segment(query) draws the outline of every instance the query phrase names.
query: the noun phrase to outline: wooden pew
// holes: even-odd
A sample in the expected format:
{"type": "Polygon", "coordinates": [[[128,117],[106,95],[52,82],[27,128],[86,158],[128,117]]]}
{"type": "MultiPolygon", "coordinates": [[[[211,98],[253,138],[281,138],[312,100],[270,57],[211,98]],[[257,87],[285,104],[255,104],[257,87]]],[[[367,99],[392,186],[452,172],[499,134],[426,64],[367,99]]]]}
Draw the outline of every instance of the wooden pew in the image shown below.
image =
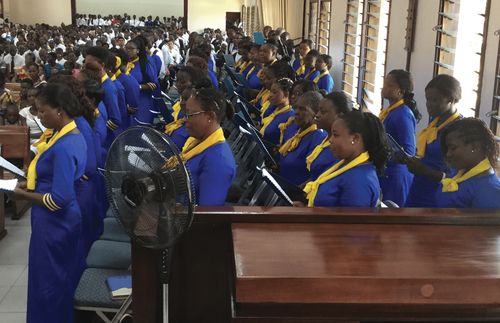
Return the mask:
{"type": "MultiPolygon", "coordinates": [[[[30,160],[30,139],[29,128],[26,126],[0,126],[0,142],[1,148],[0,155],[4,158],[16,164],[16,162],[21,169],[28,167],[30,160]]],[[[12,219],[19,219],[30,206],[31,204],[26,201],[15,201],[12,219]]],[[[13,178],[13,174],[9,174],[0,169],[0,178],[13,178]]]]}
{"type": "Polygon", "coordinates": [[[21,83],[6,83],[5,86],[5,88],[9,90],[12,97],[15,102],[18,102],[20,98],[21,87],[21,83]]]}
{"type": "MultiPolygon", "coordinates": [[[[325,322],[396,321],[475,321],[500,320],[500,277],[497,272],[500,267],[500,218],[497,210],[413,209],[284,208],[234,207],[203,208],[199,207],[191,228],[175,248],[169,292],[170,320],[175,322],[325,322]]],[[[134,322],[161,322],[161,286],[158,281],[159,252],[144,249],[134,244],[132,258],[134,301],[134,322]]]]}

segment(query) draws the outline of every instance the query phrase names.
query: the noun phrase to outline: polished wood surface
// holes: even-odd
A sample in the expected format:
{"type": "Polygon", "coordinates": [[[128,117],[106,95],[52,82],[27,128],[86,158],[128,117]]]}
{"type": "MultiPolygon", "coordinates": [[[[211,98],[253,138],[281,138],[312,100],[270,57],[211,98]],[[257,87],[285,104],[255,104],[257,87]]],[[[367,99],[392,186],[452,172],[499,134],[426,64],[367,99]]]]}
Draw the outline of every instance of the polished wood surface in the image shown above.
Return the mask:
{"type": "MultiPolygon", "coordinates": [[[[500,320],[500,309],[489,304],[437,304],[444,296],[442,287],[452,283],[451,278],[466,282],[470,287],[475,280],[478,286],[485,286],[485,297],[489,297],[491,289],[500,289],[486,286],[492,281],[494,266],[488,252],[481,257],[476,256],[475,248],[482,248],[485,241],[492,247],[496,228],[500,227],[500,216],[497,210],[419,209],[302,208],[276,207],[226,207],[197,207],[192,227],[176,245],[169,288],[170,322],[344,322],[377,320],[382,321],[465,321],[500,320]],[[252,284],[246,284],[237,275],[233,244],[232,226],[240,225],[279,228],[309,225],[343,227],[352,235],[339,235],[327,239],[338,239],[351,242],[349,252],[344,255],[344,264],[328,260],[323,254],[316,260],[307,257],[305,268],[287,268],[289,274],[302,274],[302,278],[286,279],[290,289],[307,287],[292,284],[290,281],[307,282],[309,289],[326,290],[325,280],[334,285],[336,277],[328,277],[333,273],[340,276],[353,269],[352,277],[341,276],[366,288],[366,296],[379,295],[382,300],[392,299],[401,294],[409,299],[423,299],[422,292],[426,295],[432,294],[427,303],[404,303],[400,301],[381,303],[340,302],[336,303],[265,303],[251,295],[252,284]],[[452,261],[440,268],[441,258],[434,265],[429,255],[421,266],[407,263],[422,252],[420,243],[427,247],[433,246],[443,259],[452,259],[468,238],[470,246],[465,247],[472,255],[464,254],[464,264],[458,263],[455,268],[452,261]],[[457,270],[457,275],[469,267],[476,268],[486,261],[491,263],[479,277],[445,276],[457,270]],[[443,246],[433,231],[443,227],[448,234],[448,243],[443,246]],[[374,282],[359,275],[376,269],[380,271],[374,282]],[[385,289],[385,281],[397,282],[400,278],[413,285],[398,285],[385,289]],[[380,260],[373,260],[374,254],[383,250],[392,252],[380,260]],[[428,281],[417,273],[433,273],[433,269],[437,276],[428,281]],[[307,269],[313,271],[319,268],[318,277],[307,277],[307,269]],[[379,227],[399,229],[379,235],[379,227]],[[410,268],[408,276],[392,267],[410,268]],[[383,270],[394,274],[398,278],[382,277],[383,270]],[[476,233],[484,230],[487,234],[476,239],[476,233]],[[415,294],[405,295],[404,290],[415,294]],[[366,268],[360,268],[364,260],[366,268]],[[405,250],[411,251],[407,256],[405,250]]],[[[137,322],[161,322],[161,320],[140,320],[139,311],[147,315],[147,307],[161,308],[161,284],[155,282],[154,254],[144,255],[140,249],[134,249],[132,253],[142,253],[138,258],[133,255],[133,266],[142,266],[140,271],[133,270],[133,280],[144,280],[146,284],[134,283],[134,312],[138,315],[137,322]]],[[[280,235],[266,231],[265,237],[254,240],[255,248],[261,243],[280,243],[280,235]]],[[[266,283],[257,282],[257,288],[268,284],[268,290],[284,288],[269,271],[266,283]]],[[[291,243],[278,254],[296,256],[302,249],[291,243]]],[[[471,288],[454,291],[465,299],[470,299],[468,295],[471,288]]],[[[257,273],[252,262],[239,262],[248,270],[257,273]]],[[[292,231],[295,239],[305,239],[302,230],[292,231]]],[[[318,248],[314,243],[319,238],[312,236],[306,239],[311,247],[318,248]]],[[[275,297],[272,291],[263,292],[261,297],[275,297]]],[[[330,297],[324,292],[317,299],[330,297]]],[[[240,273],[251,274],[240,267],[240,273]]],[[[275,258],[276,263],[283,261],[279,256],[275,258]]],[[[353,292],[341,296],[347,299],[353,292]]],[[[324,237],[330,237],[328,229],[324,237]]],[[[343,286],[348,289],[348,281],[343,286]]]]}
{"type": "MultiPolygon", "coordinates": [[[[335,316],[332,310],[348,304],[352,311],[345,307],[341,313],[350,315],[350,319],[365,319],[373,313],[377,317],[383,309],[386,319],[403,318],[402,309],[415,310],[418,306],[420,315],[437,316],[436,306],[451,307],[446,315],[472,314],[479,309],[500,312],[500,226],[446,226],[440,225],[418,226],[414,225],[318,224],[302,224],[232,224],[235,268],[235,299],[237,316],[286,316],[292,313],[296,315],[335,316]],[[356,303],[364,307],[364,313],[356,314],[361,307],[355,308],[356,303]],[[393,314],[388,307],[392,307],[393,314]]],[[[445,315],[441,307],[438,317],[445,315]]]]}

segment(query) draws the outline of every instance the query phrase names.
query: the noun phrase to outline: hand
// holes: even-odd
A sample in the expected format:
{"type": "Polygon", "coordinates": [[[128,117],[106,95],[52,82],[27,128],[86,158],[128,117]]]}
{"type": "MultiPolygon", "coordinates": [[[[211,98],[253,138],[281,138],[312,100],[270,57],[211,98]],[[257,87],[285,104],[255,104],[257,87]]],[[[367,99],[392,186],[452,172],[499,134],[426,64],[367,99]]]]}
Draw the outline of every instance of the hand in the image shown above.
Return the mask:
{"type": "Polygon", "coordinates": [[[27,181],[19,181],[17,184],[16,188],[23,189],[21,190],[26,190],[27,188],[27,181]]]}
{"type": "Polygon", "coordinates": [[[155,83],[149,82],[145,84],[149,87],[149,88],[151,91],[155,91],[157,87],[155,83]]]}
{"type": "Polygon", "coordinates": [[[293,202],[292,206],[295,207],[306,207],[306,204],[304,202],[300,201],[293,201],[293,202]]]}
{"type": "Polygon", "coordinates": [[[405,160],[407,166],[410,172],[411,172],[416,175],[426,175],[428,168],[421,160],[420,158],[416,157],[410,157],[405,160]]]}

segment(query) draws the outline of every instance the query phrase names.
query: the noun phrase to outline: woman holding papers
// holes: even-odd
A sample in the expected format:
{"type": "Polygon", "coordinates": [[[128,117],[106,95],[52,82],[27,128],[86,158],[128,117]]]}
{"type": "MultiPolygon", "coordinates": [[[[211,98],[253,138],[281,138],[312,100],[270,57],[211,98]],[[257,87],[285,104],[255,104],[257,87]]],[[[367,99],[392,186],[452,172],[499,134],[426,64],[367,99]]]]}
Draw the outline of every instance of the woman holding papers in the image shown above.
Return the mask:
{"type": "Polygon", "coordinates": [[[279,149],[279,174],[292,183],[299,185],[306,181],[309,177],[309,171],[306,165],[306,158],[327,136],[328,133],[318,128],[314,121],[314,116],[318,111],[320,102],[322,98],[321,94],[317,92],[306,92],[298,99],[294,106],[295,114],[295,123],[298,128],[294,133],[290,133],[285,136],[284,142],[279,149]]]}
{"type": "Polygon", "coordinates": [[[430,120],[428,127],[422,130],[418,136],[417,140],[416,157],[409,158],[405,161],[410,171],[415,175],[410,190],[405,207],[436,207],[435,196],[439,188],[439,183],[451,171],[445,162],[441,151],[440,142],[443,131],[446,127],[459,120],[461,116],[457,111],[455,104],[461,99],[461,87],[459,81],[450,75],[438,75],[429,82],[425,88],[426,104],[430,120]]]}
{"type": "Polygon", "coordinates": [[[357,111],[350,111],[336,119],[332,126],[330,147],[334,155],[340,161],[321,174],[317,179],[306,184],[303,192],[307,193],[308,207],[319,206],[371,207],[376,207],[380,196],[380,189],[377,174],[383,171],[388,156],[387,140],[383,127],[378,118],[370,113],[364,113],[357,111]]]}
{"type": "MultiPolygon", "coordinates": [[[[416,123],[420,118],[420,114],[416,107],[416,103],[413,99],[413,81],[410,73],[403,70],[392,70],[385,78],[382,93],[383,98],[389,101],[390,105],[382,110],[379,117],[384,126],[387,133],[401,146],[405,153],[412,156],[415,155],[416,145],[416,123]]],[[[406,165],[396,158],[392,158],[389,162],[384,176],[379,179],[382,191],[383,199],[393,201],[399,206],[404,206],[413,180],[413,175],[408,169],[406,165]]]]}
{"type": "Polygon", "coordinates": [[[330,148],[330,143],[331,131],[333,123],[337,118],[351,111],[351,107],[348,99],[343,92],[334,92],[324,97],[320,103],[318,112],[316,114],[314,119],[319,129],[322,129],[328,133],[328,136],[306,157],[306,166],[310,172],[310,179],[315,180],[327,169],[334,165],[339,160],[334,157],[330,148]]]}
{"type": "Polygon", "coordinates": [[[494,170],[498,163],[499,149],[498,145],[493,134],[482,120],[474,118],[466,118],[452,124],[444,130],[441,139],[441,145],[442,153],[448,163],[458,171],[456,175],[442,180],[436,196],[437,207],[464,208],[500,208],[500,180],[494,170]]]}
{"type": "Polygon", "coordinates": [[[37,145],[38,153],[29,166],[27,176],[27,186],[21,185],[15,189],[14,194],[17,198],[33,201],[31,216],[32,232],[29,251],[27,322],[47,322],[62,323],[73,322],[73,297],[79,278],[76,274],[80,263],[78,245],[81,229],[81,214],[75,192],[75,183],[84,176],[86,161],[86,146],[84,137],[77,128],[74,118],[82,114],[80,104],[69,88],[62,84],[50,84],[41,90],[36,100],[41,122],[47,129],[53,129],[52,135],[49,139],[46,132],[37,145]]]}

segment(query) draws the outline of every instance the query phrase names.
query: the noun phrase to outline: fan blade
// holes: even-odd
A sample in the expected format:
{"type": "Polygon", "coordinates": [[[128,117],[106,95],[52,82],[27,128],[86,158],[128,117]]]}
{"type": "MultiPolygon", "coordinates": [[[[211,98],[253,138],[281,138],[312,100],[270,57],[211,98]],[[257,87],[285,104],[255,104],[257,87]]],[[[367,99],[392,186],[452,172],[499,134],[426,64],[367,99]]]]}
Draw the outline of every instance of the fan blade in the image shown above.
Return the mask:
{"type": "Polygon", "coordinates": [[[147,148],[135,146],[127,145],[124,147],[124,151],[131,152],[151,152],[151,150],[147,148]]]}
{"type": "Polygon", "coordinates": [[[133,166],[136,168],[140,169],[140,170],[145,172],[148,173],[152,172],[152,168],[142,159],[134,152],[131,152],[128,156],[128,162],[133,166]]]}
{"type": "Polygon", "coordinates": [[[141,139],[148,144],[150,148],[154,151],[160,156],[165,159],[169,157],[167,157],[164,154],[164,153],[159,150],[152,142],[148,136],[144,133],[141,135],[141,139]]]}

